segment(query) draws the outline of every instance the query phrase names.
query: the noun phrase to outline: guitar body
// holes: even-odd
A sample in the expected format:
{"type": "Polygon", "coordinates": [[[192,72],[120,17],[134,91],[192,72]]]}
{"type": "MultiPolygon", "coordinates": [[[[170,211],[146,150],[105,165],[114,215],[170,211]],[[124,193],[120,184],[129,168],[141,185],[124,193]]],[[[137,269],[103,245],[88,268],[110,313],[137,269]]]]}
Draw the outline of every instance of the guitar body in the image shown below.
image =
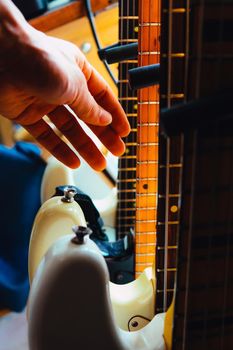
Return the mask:
{"type": "Polygon", "coordinates": [[[117,192],[116,187],[111,187],[104,184],[99,175],[88,167],[83,164],[80,168],[75,171],[67,167],[53,157],[50,157],[43,176],[41,187],[41,202],[44,203],[55,194],[62,195],[64,186],[73,187],[86,193],[89,186],[89,192],[94,192],[94,188],[90,189],[90,184],[95,184],[94,187],[97,187],[99,192],[103,191],[105,197],[92,199],[86,195],[85,200],[80,198],[76,200],[81,206],[85,215],[86,220],[93,232],[93,238],[99,247],[106,259],[110,274],[110,281],[121,284],[128,283],[134,279],[134,268],[133,245],[133,234],[129,233],[125,239],[116,240],[116,230],[115,225],[117,201],[117,192]],[[109,241],[104,243],[101,236],[107,237],[109,241]],[[88,180],[84,187],[84,179],[88,180]],[[97,232],[102,231],[101,235],[97,232]],[[85,205],[88,201],[89,205],[85,205]]]}
{"type": "MultiPolygon", "coordinates": [[[[30,282],[32,283],[36,272],[39,265],[46,253],[53,244],[60,239],[70,233],[73,226],[86,226],[86,222],[80,206],[76,201],[68,202],[64,201],[64,197],[56,196],[46,201],[39,210],[35,219],[31,234],[29,254],[29,272],[30,282]]],[[[138,279],[127,284],[121,285],[110,283],[110,293],[116,321],[119,326],[123,329],[128,330],[132,327],[131,323],[135,316],[139,316],[137,328],[140,328],[149,322],[153,318],[154,306],[154,291],[152,279],[152,269],[147,269],[138,279]]],[[[96,244],[93,243],[99,255],[101,253],[96,244]]]]}
{"type": "Polygon", "coordinates": [[[55,189],[56,187],[65,185],[76,186],[82,191],[90,195],[97,209],[98,210],[110,237],[115,239],[115,228],[114,230],[117,202],[117,198],[116,187],[112,187],[109,183],[100,176],[100,173],[93,171],[90,167],[85,164],[83,164],[75,171],[69,168],[60,162],[55,158],[51,156],[48,160],[46,168],[43,177],[41,187],[41,202],[43,203],[54,195],[55,189]],[[98,189],[98,193],[101,193],[101,196],[97,194],[97,187],[98,189]]]}
{"type": "MultiPolygon", "coordinates": [[[[108,272],[105,261],[95,244],[86,236],[82,244],[77,244],[73,242],[74,235],[66,235],[57,240],[42,259],[35,274],[31,288],[28,307],[29,337],[30,350],[42,349],[47,350],[83,349],[88,350],[98,349],[109,350],[164,350],[163,330],[164,316],[159,314],[141,330],[135,332],[123,331],[116,323],[112,303],[108,272]]],[[[138,321],[140,316],[136,313],[134,319],[138,321]]]]}

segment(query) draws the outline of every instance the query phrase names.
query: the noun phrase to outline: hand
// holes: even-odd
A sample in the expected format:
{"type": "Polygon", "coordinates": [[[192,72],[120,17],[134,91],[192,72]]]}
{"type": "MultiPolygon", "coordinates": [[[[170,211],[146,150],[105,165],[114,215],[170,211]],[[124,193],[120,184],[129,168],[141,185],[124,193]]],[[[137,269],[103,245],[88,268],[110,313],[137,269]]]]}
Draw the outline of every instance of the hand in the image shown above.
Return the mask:
{"type": "Polygon", "coordinates": [[[50,37],[36,30],[29,25],[20,14],[20,20],[16,23],[4,24],[0,40],[0,72],[1,76],[0,97],[0,113],[4,116],[21,125],[43,146],[48,150],[58,159],[69,167],[75,168],[79,166],[80,162],[79,158],[71,149],[56,133],[50,123],[46,123],[45,114],[57,129],[61,132],[84,159],[96,170],[102,170],[105,166],[105,158],[92,140],[83,129],[79,122],[79,117],[92,130],[109,151],[116,155],[121,155],[124,151],[124,144],[121,138],[129,133],[130,127],[122,108],[108,85],[96,70],[92,67],[78,48],[71,43],[56,38],[50,37]]]}

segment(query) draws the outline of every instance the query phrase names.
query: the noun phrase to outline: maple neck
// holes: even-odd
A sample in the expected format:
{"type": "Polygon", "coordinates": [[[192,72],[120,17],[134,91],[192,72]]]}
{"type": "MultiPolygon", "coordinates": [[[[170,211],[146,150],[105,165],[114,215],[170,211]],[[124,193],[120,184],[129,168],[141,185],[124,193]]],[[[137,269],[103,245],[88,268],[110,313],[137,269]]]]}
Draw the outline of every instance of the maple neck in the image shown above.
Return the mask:
{"type": "MultiPolygon", "coordinates": [[[[140,274],[145,268],[153,264],[155,257],[156,225],[157,189],[158,167],[158,141],[159,119],[159,97],[158,86],[152,86],[152,87],[140,89],[138,93],[137,143],[136,186],[136,191],[137,195],[136,202],[135,256],[135,266],[136,276],[140,274]]],[[[159,63],[160,49],[160,44],[159,40],[160,32],[160,2],[151,0],[141,0],[139,4],[139,30],[138,51],[138,66],[144,66],[159,63]]]]}
{"type": "MultiPolygon", "coordinates": [[[[136,184],[136,157],[137,123],[137,93],[129,88],[128,75],[128,70],[137,66],[137,60],[130,59],[119,63],[118,96],[121,104],[128,118],[131,128],[130,134],[124,139],[126,146],[126,151],[119,159],[118,164],[117,195],[118,199],[117,203],[116,224],[117,238],[120,238],[129,233],[132,228],[134,230],[135,220],[136,184]]],[[[134,42],[137,42],[138,32],[138,0],[119,0],[119,43],[122,45],[134,42]]]]}

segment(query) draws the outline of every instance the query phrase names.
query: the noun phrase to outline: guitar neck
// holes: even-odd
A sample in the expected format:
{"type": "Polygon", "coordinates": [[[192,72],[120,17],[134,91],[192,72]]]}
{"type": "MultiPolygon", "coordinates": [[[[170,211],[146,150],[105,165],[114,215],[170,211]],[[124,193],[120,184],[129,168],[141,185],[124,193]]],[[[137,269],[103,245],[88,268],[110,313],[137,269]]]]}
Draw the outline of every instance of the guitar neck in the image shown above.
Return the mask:
{"type": "MultiPolygon", "coordinates": [[[[193,123],[191,127],[177,131],[178,136],[171,135],[163,139],[164,146],[160,156],[161,160],[160,174],[161,178],[160,197],[158,209],[159,221],[157,261],[157,282],[162,290],[162,299],[157,292],[157,311],[166,310],[171,300],[175,281],[176,285],[175,296],[175,312],[172,350],[188,349],[192,350],[219,349],[227,349],[233,347],[233,319],[232,286],[233,274],[232,227],[233,223],[232,216],[233,160],[232,130],[233,120],[232,115],[226,117],[221,110],[211,119],[211,108],[205,110],[209,117],[208,123],[193,123]]],[[[185,102],[194,101],[214,95],[216,100],[217,94],[232,87],[233,77],[233,54],[232,39],[233,19],[233,4],[227,1],[169,1],[163,2],[162,58],[161,105],[166,108],[179,104],[181,108],[185,102]]]]}
{"type": "MultiPolygon", "coordinates": [[[[136,188],[137,197],[136,200],[135,261],[136,276],[140,274],[145,268],[153,264],[155,257],[156,227],[157,188],[158,168],[158,141],[159,119],[159,94],[157,85],[139,90],[138,95],[137,146],[137,154],[136,175],[137,179],[136,188]]],[[[144,66],[159,63],[160,51],[160,44],[159,40],[160,34],[160,3],[156,1],[152,1],[141,0],[139,8],[139,38],[138,45],[139,49],[138,56],[138,66],[144,66]]]]}
{"type": "MultiPolygon", "coordinates": [[[[132,228],[134,231],[135,219],[136,183],[136,149],[137,127],[137,93],[129,88],[128,75],[128,70],[137,66],[137,59],[135,60],[130,59],[119,63],[119,73],[118,94],[119,100],[128,118],[131,128],[131,133],[124,139],[126,146],[126,152],[119,158],[118,167],[117,190],[118,201],[117,205],[116,224],[117,238],[120,238],[129,233],[132,228]]],[[[138,0],[119,0],[119,43],[122,45],[134,42],[137,42],[138,32],[138,0]]]]}
{"type": "MultiPolygon", "coordinates": [[[[157,283],[156,296],[156,312],[162,312],[166,311],[173,297],[177,262],[178,236],[180,216],[180,189],[182,170],[182,163],[183,141],[181,136],[177,136],[170,138],[165,136],[160,131],[159,144],[159,189],[158,212],[157,238],[156,255],[156,279],[157,283]]],[[[160,66],[161,70],[160,91],[160,103],[161,109],[184,103],[187,98],[186,85],[187,78],[184,73],[186,66],[186,37],[188,22],[186,18],[187,9],[182,0],[176,2],[175,6],[170,0],[163,1],[161,16],[163,24],[161,34],[161,59],[160,66]],[[178,25],[181,34],[177,35],[174,40],[174,34],[178,25]]]]}

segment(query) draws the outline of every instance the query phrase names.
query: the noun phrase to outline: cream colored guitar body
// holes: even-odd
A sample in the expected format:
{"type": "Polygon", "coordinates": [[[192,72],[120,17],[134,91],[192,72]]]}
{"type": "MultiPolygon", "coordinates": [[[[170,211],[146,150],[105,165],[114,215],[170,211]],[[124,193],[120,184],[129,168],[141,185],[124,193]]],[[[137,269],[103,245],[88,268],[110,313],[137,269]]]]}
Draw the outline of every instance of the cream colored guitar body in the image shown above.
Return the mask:
{"type": "Polygon", "coordinates": [[[70,169],[53,157],[49,157],[47,165],[42,179],[41,190],[41,203],[43,203],[54,195],[56,187],[66,185],[77,186],[82,191],[91,197],[95,206],[99,212],[110,239],[115,238],[115,221],[117,202],[117,192],[116,187],[111,187],[103,181],[99,173],[95,172],[87,165],[83,162],[77,170],[70,169]],[[104,195],[98,196],[96,189],[97,187],[99,192],[104,193],[104,195]]]}
{"type": "Polygon", "coordinates": [[[86,226],[85,219],[80,207],[75,201],[69,202],[64,201],[64,197],[55,197],[48,200],[43,204],[36,217],[32,231],[29,254],[29,268],[31,287],[28,312],[29,320],[29,333],[30,349],[80,349],[91,350],[99,348],[108,350],[123,349],[159,350],[164,348],[163,331],[164,315],[153,316],[154,302],[154,293],[151,269],[147,269],[137,280],[125,285],[116,285],[110,282],[107,267],[105,261],[96,245],[86,236],[82,244],[72,243],[71,226],[76,225],[86,226]]]}

